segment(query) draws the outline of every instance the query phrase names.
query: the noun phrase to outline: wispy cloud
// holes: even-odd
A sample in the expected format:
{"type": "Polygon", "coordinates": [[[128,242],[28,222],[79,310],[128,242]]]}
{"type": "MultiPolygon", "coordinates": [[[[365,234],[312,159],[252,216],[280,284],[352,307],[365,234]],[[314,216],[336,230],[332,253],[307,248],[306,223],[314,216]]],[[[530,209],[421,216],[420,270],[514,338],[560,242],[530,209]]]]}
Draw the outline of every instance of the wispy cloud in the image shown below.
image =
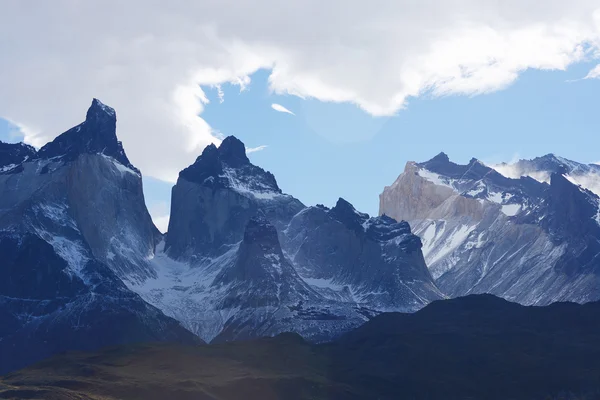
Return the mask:
{"type": "Polygon", "coordinates": [[[584,79],[596,79],[600,78],[600,64],[598,64],[591,70],[589,72],[584,79]]]}
{"type": "Polygon", "coordinates": [[[273,103],[271,106],[273,109],[279,112],[288,113],[288,114],[295,115],[293,112],[281,105],[276,103],[273,103]]]}
{"type": "Polygon", "coordinates": [[[251,153],[261,151],[268,147],[267,145],[262,145],[252,148],[246,148],[246,153],[251,153]]]}
{"type": "Polygon", "coordinates": [[[219,101],[221,103],[225,102],[224,101],[224,93],[220,84],[215,85],[215,86],[217,90],[219,101]]]}

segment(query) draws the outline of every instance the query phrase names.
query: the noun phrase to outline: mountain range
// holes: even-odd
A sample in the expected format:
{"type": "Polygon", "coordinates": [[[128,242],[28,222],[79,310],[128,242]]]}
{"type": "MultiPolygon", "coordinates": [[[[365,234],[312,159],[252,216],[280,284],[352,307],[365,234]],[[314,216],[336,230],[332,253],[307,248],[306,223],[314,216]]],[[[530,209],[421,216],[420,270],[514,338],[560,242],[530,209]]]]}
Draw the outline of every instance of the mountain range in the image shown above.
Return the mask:
{"type": "Polygon", "coordinates": [[[438,287],[448,296],[455,297],[475,293],[489,293],[527,305],[544,305],[559,301],[587,302],[600,299],[600,200],[596,186],[600,179],[600,167],[596,165],[584,165],[552,155],[491,167],[473,158],[466,166],[452,163],[446,154],[442,153],[424,163],[408,162],[404,171],[391,186],[386,187],[380,197],[380,214],[407,220],[415,233],[422,238],[424,257],[438,287]]]}
{"type": "Polygon", "coordinates": [[[250,163],[243,143],[233,137],[226,138],[218,148],[210,144],[192,165],[182,171],[173,189],[171,217],[167,236],[161,234],[154,226],[145,205],[140,171],[132,165],[116,135],[116,112],[95,98],[83,121],[38,150],[23,144],[0,144],[0,255],[3,261],[0,273],[0,372],[6,372],[63,350],[85,350],[113,344],[146,341],[223,341],[273,335],[292,330],[313,341],[327,341],[358,326],[382,311],[414,311],[443,296],[434,283],[421,252],[421,243],[405,222],[362,214],[341,198],[333,209],[322,206],[308,207],[280,190],[273,175],[250,163]]]}
{"type": "Polygon", "coordinates": [[[476,293],[489,293],[527,305],[544,305],[559,301],[587,302],[599,299],[600,214],[596,183],[600,181],[600,167],[580,164],[552,156],[489,167],[474,159],[467,165],[454,164],[443,153],[424,163],[409,162],[401,176],[380,195],[380,216],[372,217],[357,210],[341,197],[333,207],[308,206],[280,189],[273,174],[249,162],[243,142],[230,135],[218,146],[208,145],[194,163],[181,171],[173,189],[168,234],[158,232],[145,206],[141,173],[130,161],[116,135],[116,111],[94,98],[83,123],[71,128],[38,150],[24,144],[0,144],[0,374],[66,350],[87,350],[136,342],[217,343],[295,332],[312,343],[330,342],[387,312],[415,313],[432,301],[476,293]]]}

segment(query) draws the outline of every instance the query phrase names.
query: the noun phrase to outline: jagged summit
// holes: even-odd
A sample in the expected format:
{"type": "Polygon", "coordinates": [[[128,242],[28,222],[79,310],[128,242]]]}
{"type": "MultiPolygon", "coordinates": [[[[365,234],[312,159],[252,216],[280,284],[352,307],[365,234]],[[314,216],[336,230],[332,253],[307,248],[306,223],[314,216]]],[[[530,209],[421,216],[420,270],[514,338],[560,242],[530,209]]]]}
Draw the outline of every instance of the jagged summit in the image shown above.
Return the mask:
{"type": "Polygon", "coordinates": [[[243,166],[249,164],[250,162],[246,154],[245,144],[234,136],[228,136],[222,142],[218,149],[221,160],[226,163],[230,166],[235,168],[243,166]]]}
{"type": "MultiPolygon", "coordinates": [[[[599,213],[600,199],[592,192],[570,181],[565,175],[558,173],[552,173],[551,178],[547,201],[548,212],[548,217],[543,219],[541,225],[550,230],[554,238],[564,240],[575,237],[583,237],[590,234],[596,237],[600,237],[600,226],[597,220],[599,213]]],[[[600,242],[594,239],[594,247],[599,254],[600,252],[600,242]]]]}
{"type": "Polygon", "coordinates": [[[27,160],[35,157],[36,151],[33,147],[22,143],[7,143],[0,141],[0,173],[5,172],[13,171],[18,165],[27,160]]]}
{"type": "Polygon", "coordinates": [[[194,163],[180,172],[180,177],[190,182],[197,183],[214,189],[223,188],[231,188],[247,195],[262,197],[282,194],[273,174],[261,168],[251,164],[246,154],[244,143],[233,136],[227,136],[218,148],[213,144],[208,145],[194,163]]]}
{"type": "Polygon", "coordinates": [[[446,163],[450,162],[450,159],[448,155],[444,152],[441,152],[435,156],[430,160],[427,162],[435,162],[446,163]]]}
{"type": "Polygon", "coordinates": [[[102,154],[113,158],[120,163],[129,168],[139,173],[139,172],[130,162],[126,155],[121,142],[117,140],[116,131],[116,113],[113,109],[105,105],[97,99],[93,99],[92,103],[86,114],[86,120],[82,123],[72,128],[60,135],[51,142],[42,147],[38,153],[38,158],[45,159],[59,158],[65,162],[71,161],[81,154],[102,154]]]}
{"type": "Polygon", "coordinates": [[[115,110],[111,107],[106,105],[96,98],[93,98],[92,103],[88,111],[86,116],[86,120],[90,120],[96,118],[108,118],[116,120],[116,115],[115,110]]]}
{"type": "Polygon", "coordinates": [[[594,167],[568,160],[552,153],[534,159],[496,165],[492,169],[474,158],[465,166],[446,161],[444,156],[422,163],[410,163],[392,185],[385,188],[380,197],[380,213],[409,221],[412,231],[421,237],[423,254],[438,286],[449,296],[487,292],[526,304],[540,305],[563,300],[582,302],[597,298],[599,280],[595,274],[600,267],[600,199],[595,193],[600,193],[600,176],[594,167]]]}
{"type": "Polygon", "coordinates": [[[344,199],[343,198],[339,198],[335,206],[329,211],[330,215],[350,228],[356,230],[363,230],[362,224],[369,218],[368,214],[361,213],[356,210],[353,205],[344,199]]]}

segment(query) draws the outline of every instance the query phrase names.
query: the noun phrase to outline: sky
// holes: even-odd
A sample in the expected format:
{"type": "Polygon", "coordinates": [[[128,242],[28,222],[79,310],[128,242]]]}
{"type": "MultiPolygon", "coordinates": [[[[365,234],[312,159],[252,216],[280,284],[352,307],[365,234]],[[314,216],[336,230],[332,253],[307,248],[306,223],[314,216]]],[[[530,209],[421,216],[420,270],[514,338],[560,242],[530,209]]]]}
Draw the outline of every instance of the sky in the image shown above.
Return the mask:
{"type": "Polygon", "coordinates": [[[168,219],[170,189],[181,169],[192,163],[206,145],[233,134],[246,144],[252,162],[274,173],[281,188],[309,205],[320,203],[331,207],[340,196],[352,202],[360,211],[378,214],[378,194],[401,173],[407,160],[424,161],[443,150],[456,162],[467,163],[473,156],[489,164],[553,153],[582,162],[600,161],[597,109],[600,97],[600,5],[597,1],[421,0],[359,2],[354,0],[306,1],[170,1],[86,2],[67,0],[30,4],[29,0],[1,2],[0,57],[0,141],[24,141],[38,147],[82,120],[93,96],[117,109],[118,133],[132,162],[142,170],[147,204],[156,222],[163,231],[168,219]]]}

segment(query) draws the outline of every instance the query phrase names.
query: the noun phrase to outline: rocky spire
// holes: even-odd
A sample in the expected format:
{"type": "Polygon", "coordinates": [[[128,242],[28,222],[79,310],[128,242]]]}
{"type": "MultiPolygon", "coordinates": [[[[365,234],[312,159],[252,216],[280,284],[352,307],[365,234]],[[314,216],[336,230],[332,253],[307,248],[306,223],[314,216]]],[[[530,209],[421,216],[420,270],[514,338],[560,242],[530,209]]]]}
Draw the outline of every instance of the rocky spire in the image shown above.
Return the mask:
{"type": "Polygon", "coordinates": [[[86,120],[82,123],[60,135],[55,139],[41,148],[38,154],[39,158],[47,159],[59,157],[66,162],[73,160],[81,154],[103,154],[113,158],[122,164],[137,171],[130,162],[127,157],[120,141],[118,141],[116,134],[116,113],[111,107],[107,106],[97,99],[93,99],[92,103],[86,114],[86,120]]]}

